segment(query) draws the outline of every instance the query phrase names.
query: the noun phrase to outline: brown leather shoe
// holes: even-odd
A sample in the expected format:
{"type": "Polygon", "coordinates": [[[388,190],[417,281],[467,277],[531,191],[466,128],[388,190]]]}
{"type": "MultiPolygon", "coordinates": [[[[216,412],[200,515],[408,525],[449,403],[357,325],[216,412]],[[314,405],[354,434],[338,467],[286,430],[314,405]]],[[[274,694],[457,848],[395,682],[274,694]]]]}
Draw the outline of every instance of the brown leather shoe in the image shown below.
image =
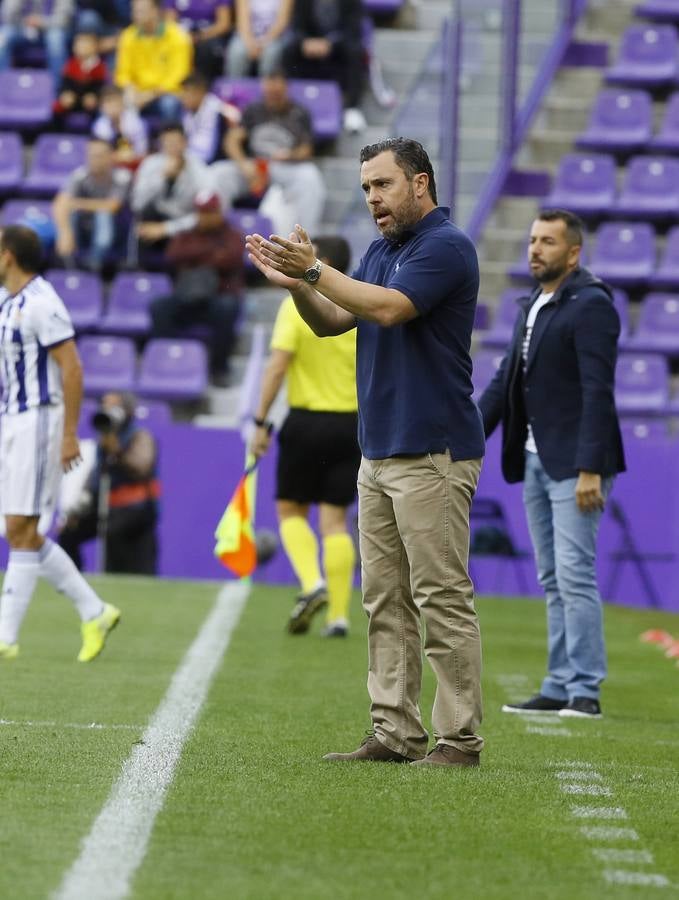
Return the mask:
{"type": "Polygon", "coordinates": [[[417,766],[453,766],[476,767],[480,765],[480,753],[465,753],[450,745],[439,743],[422,759],[413,761],[411,764],[417,766]]]}
{"type": "Polygon", "coordinates": [[[374,734],[369,734],[362,742],[359,748],[353,752],[345,753],[330,753],[325,755],[322,759],[332,761],[365,761],[380,762],[409,763],[413,761],[411,758],[404,756],[393,751],[380,742],[374,734]]]}

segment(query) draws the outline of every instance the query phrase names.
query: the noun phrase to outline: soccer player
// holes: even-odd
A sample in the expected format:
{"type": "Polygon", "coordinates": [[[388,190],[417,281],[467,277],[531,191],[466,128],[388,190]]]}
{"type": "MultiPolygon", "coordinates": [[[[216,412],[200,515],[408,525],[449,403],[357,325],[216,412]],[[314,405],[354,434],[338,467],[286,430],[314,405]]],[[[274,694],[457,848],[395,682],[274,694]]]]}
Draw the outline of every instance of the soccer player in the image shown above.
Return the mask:
{"type": "MultiPolygon", "coordinates": [[[[292,298],[287,297],[278,312],[271,343],[271,357],[264,373],[252,450],[259,457],[268,449],[273,426],[266,418],[286,376],[290,411],[280,431],[277,476],[277,506],[281,540],[301,587],[301,593],[289,619],[288,632],[295,634],[306,633],[314,615],[329,603],[327,624],[322,633],[327,637],[345,637],[348,630],[348,613],[355,561],[354,543],[347,530],[347,509],[355,499],[360,453],[357,440],[356,345],[354,331],[328,340],[319,339],[298,313],[292,298]],[[310,504],[319,504],[319,525],[322,538],[324,578],[321,572],[318,541],[308,522],[310,504]]],[[[324,262],[345,273],[349,265],[350,252],[347,242],[341,237],[322,237],[315,240],[316,253],[324,262]]]]}
{"type": "Polygon", "coordinates": [[[82,647],[77,660],[88,663],[102,651],[108,633],[120,619],[120,610],[102,601],[82,576],[66,553],[49,539],[42,536],[39,523],[48,526],[56,503],[61,473],[75,467],[81,460],[76,432],[82,392],[82,373],[70,318],[63,303],[50,284],[38,274],[41,262],[41,246],[37,234],[28,227],[12,225],[0,231],[0,361],[4,391],[2,396],[0,454],[0,512],[4,518],[10,552],[0,600],[0,659],[13,659],[19,654],[18,635],[39,575],[71,599],[81,619],[82,647]]]}

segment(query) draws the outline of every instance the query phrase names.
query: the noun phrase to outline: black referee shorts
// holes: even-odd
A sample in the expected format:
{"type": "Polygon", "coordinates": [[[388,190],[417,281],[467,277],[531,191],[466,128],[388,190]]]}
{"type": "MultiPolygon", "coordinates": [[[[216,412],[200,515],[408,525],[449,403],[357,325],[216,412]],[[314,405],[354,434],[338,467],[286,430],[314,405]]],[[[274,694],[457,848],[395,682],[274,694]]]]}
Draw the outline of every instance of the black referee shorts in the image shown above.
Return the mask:
{"type": "Polygon", "coordinates": [[[277,499],[294,501],[302,504],[323,503],[344,507],[350,506],[357,495],[357,476],[361,456],[357,439],[357,413],[316,412],[292,407],[278,435],[279,450],[277,468],[277,499]]]}

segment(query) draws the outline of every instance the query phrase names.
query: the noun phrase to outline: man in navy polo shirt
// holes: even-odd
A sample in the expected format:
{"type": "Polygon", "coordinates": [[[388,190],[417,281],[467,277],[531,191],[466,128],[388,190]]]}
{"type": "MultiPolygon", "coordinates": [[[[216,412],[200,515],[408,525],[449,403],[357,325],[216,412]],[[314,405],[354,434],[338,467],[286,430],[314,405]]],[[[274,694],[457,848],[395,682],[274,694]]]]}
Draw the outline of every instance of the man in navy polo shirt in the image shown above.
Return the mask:
{"type": "Polygon", "coordinates": [[[369,618],[369,688],[373,731],[355,752],[327,754],[326,759],[407,762],[419,765],[478,766],[481,748],[480,635],[468,570],[469,513],[481,466],[485,440],[479,411],[472,400],[470,345],[479,280],[477,257],[470,239],[449,220],[449,209],[438,207],[433,170],[425,150],[415,141],[396,137],[361,150],[361,182],[369,209],[382,236],[371,244],[352,278],[316,260],[307,232],[299,225],[290,240],[250,235],[246,240],[251,259],[268,279],[290,291],[300,313],[318,336],[335,335],[357,327],[357,382],[359,405],[359,439],[363,457],[359,474],[359,520],[364,606],[369,618]],[[425,756],[429,739],[420,715],[421,661],[420,616],[425,620],[425,652],[438,680],[432,718],[436,746],[425,756]]]}

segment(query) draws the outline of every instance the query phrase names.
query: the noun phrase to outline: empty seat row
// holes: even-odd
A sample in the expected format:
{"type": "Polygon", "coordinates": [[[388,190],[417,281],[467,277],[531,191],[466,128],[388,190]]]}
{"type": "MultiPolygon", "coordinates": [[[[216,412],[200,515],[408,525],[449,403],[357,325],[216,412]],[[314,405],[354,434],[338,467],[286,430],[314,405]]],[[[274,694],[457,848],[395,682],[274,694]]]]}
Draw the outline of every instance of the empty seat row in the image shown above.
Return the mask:
{"type": "Polygon", "coordinates": [[[134,342],[127,338],[101,335],[81,337],[78,341],[78,348],[83,366],[85,395],[90,396],[99,396],[109,391],[132,391],[142,397],[170,401],[192,401],[200,399],[205,392],[208,384],[208,362],[205,347],[200,342],[192,340],[155,339],[148,342],[141,356],[138,367],[134,342]]]}
{"type": "Polygon", "coordinates": [[[45,134],[38,137],[34,145],[32,159],[28,173],[24,175],[23,156],[23,147],[21,137],[16,132],[1,132],[0,137],[0,194],[19,193],[27,196],[50,197],[60,190],[71,173],[86,162],[86,137],[68,134],[45,134]]]}
{"type": "Polygon", "coordinates": [[[679,24],[679,0],[644,0],[644,2],[637,6],[634,11],[636,15],[660,23],[674,23],[679,24]]]}
{"type": "Polygon", "coordinates": [[[633,24],[626,29],[621,40],[616,61],[606,71],[606,79],[607,83],[646,88],[651,90],[671,88],[675,84],[679,83],[679,36],[676,29],[671,25],[655,25],[633,24]]]}
{"type": "Polygon", "coordinates": [[[679,216],[679,159],[665,156],[634,156],[627,165],[621,190],[617,191],[617,173],[615,159],[610,155],[573,153],[562,157],[552,190],[542,203],[543,207],[558,207],[567,208],[586,218],[618,215],[616,216],[649,219],[660,221],[679,216]]]}
{"type": "Polygon", "coordinates": [[[652,97],[647,91],[606,88],[598,94],[593,105],[586,130],[575,141],[580,149],[617,153],[632,153],[646,149],[663,153],[679,153],[679,92],[672,94],[665,105],[663,118],[658,131],[654,134],[652,97]]]}

